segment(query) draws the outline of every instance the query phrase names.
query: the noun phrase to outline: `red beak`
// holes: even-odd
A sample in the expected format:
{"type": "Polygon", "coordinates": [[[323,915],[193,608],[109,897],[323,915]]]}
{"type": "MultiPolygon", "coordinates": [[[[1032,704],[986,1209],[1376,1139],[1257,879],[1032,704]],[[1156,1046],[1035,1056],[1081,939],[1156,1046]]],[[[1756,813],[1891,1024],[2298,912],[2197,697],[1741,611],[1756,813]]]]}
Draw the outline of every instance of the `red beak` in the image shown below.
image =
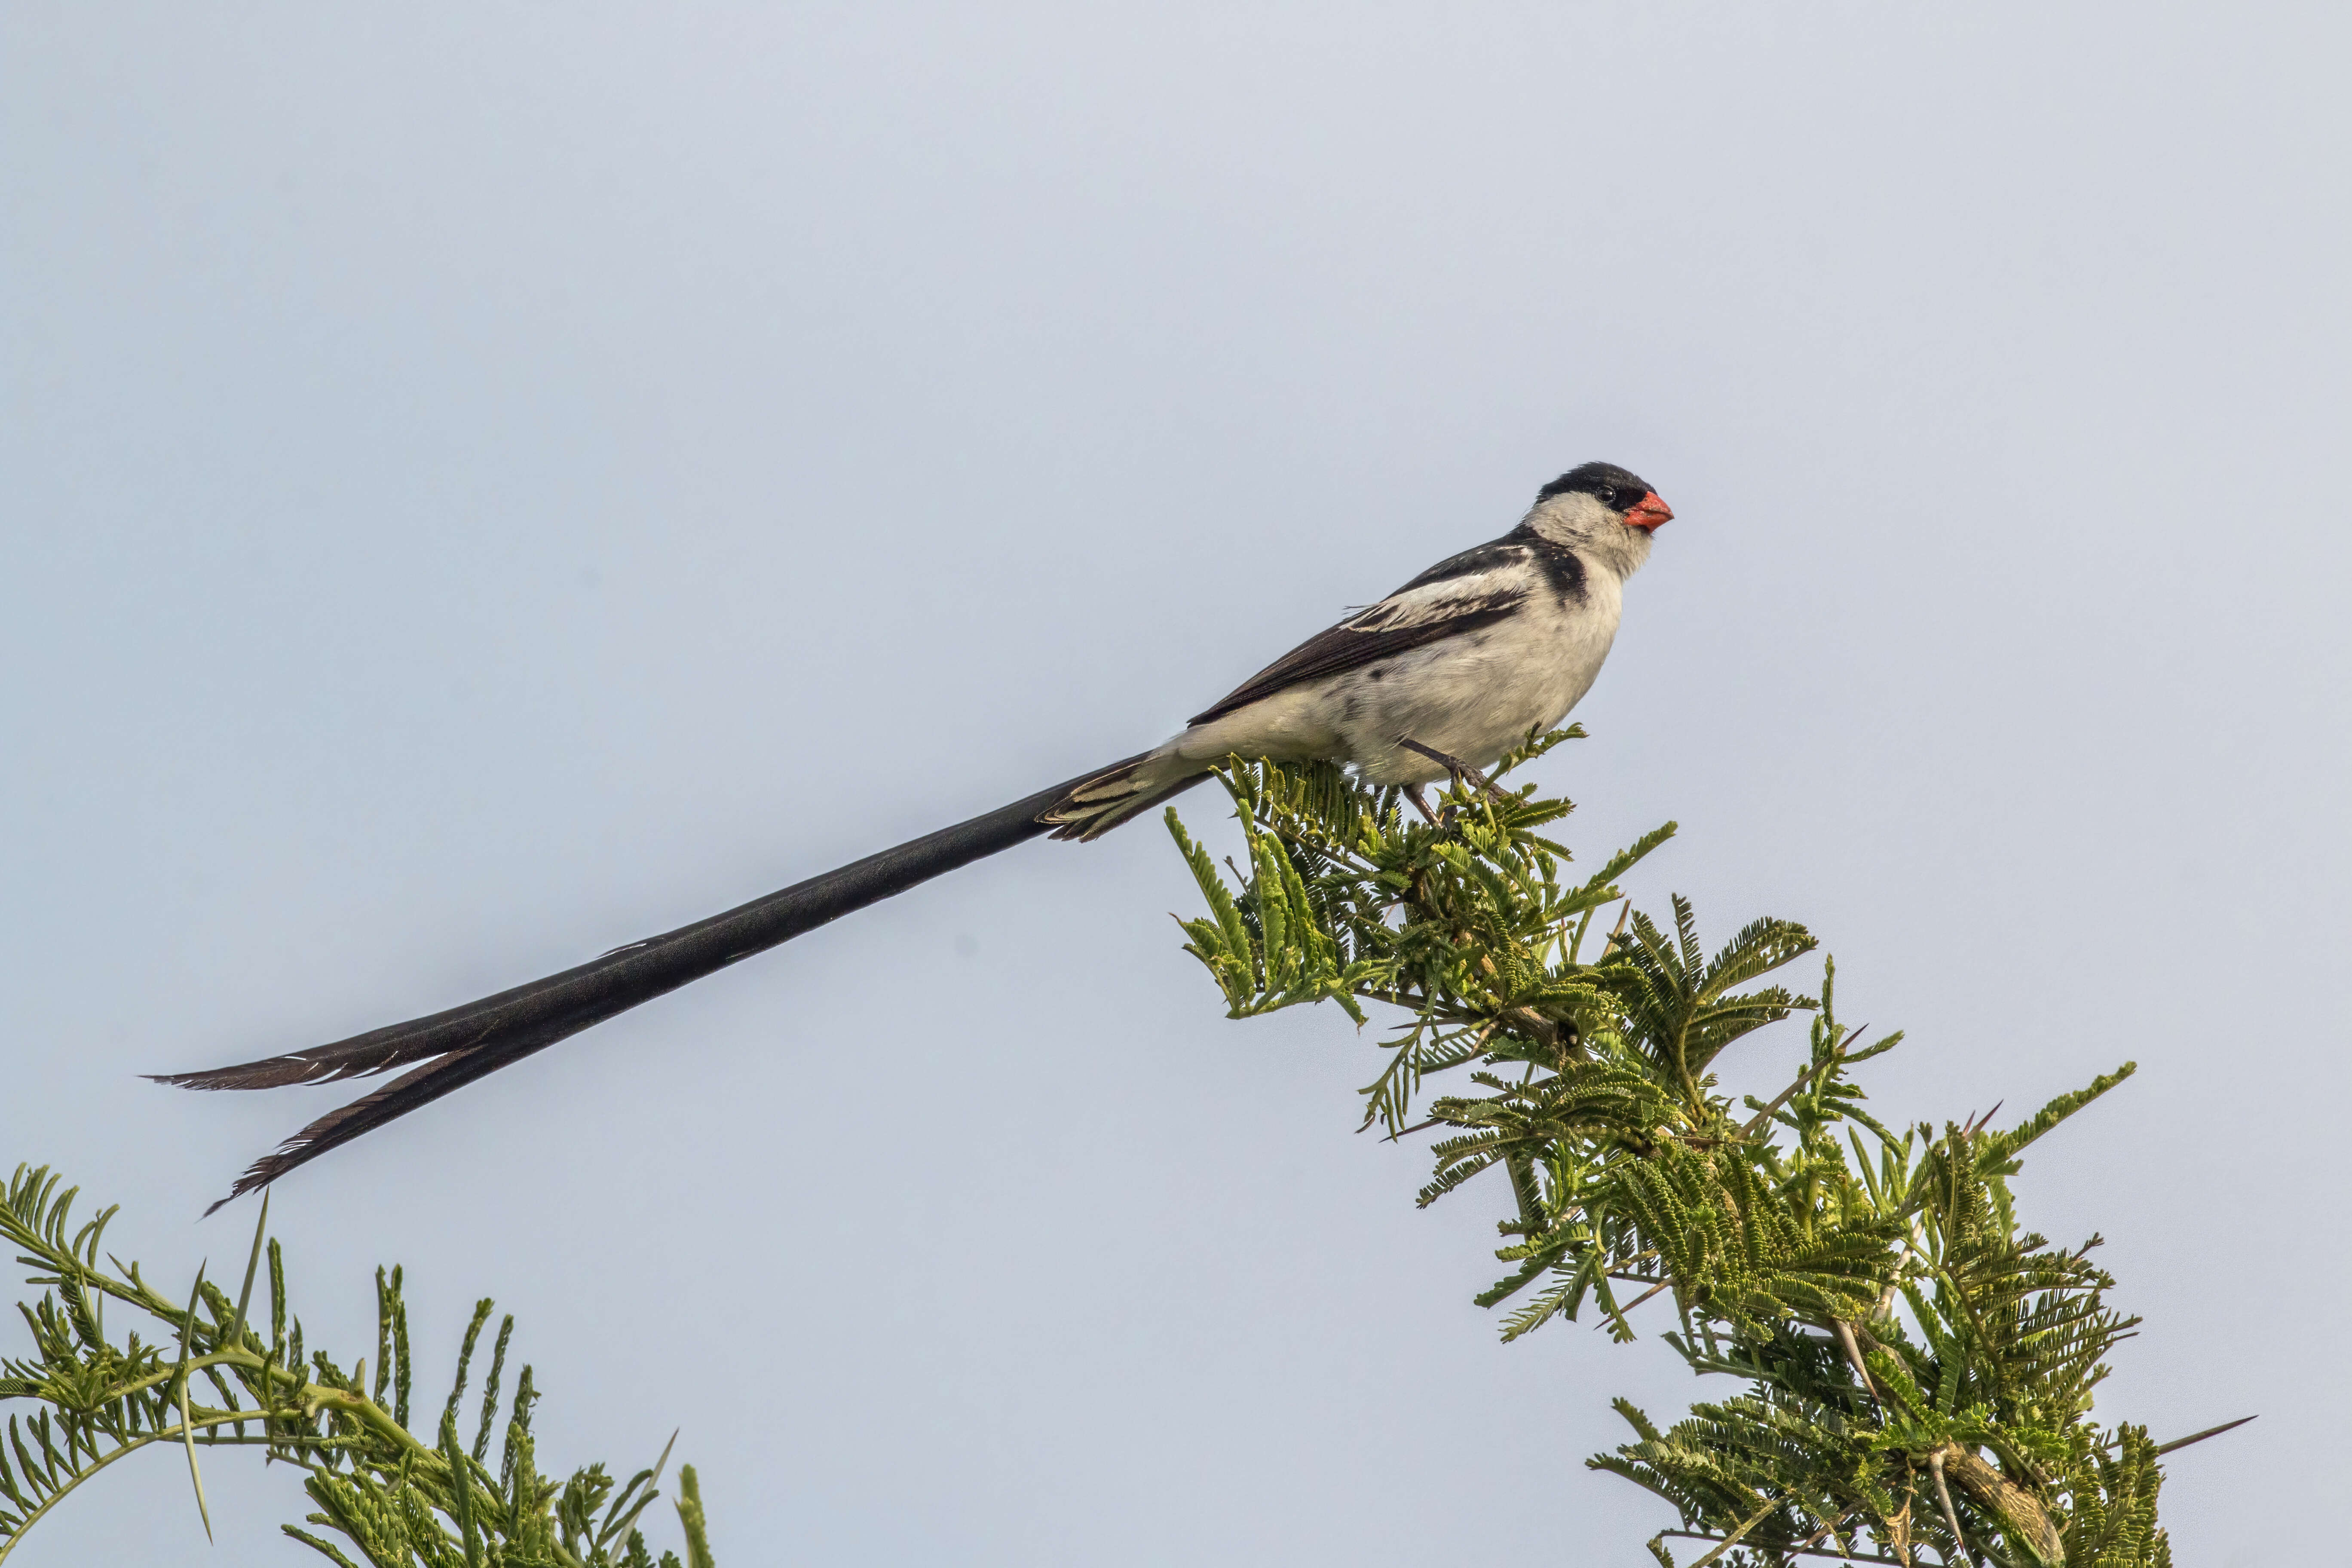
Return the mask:
{"type": "Polygon", "coordinates": [[[1624,520],[1627,526],[1651,531],[1671,520],[1675,514],[1654,491],[1645,492],[1643,500],[1629,510],[1624,520]]]}

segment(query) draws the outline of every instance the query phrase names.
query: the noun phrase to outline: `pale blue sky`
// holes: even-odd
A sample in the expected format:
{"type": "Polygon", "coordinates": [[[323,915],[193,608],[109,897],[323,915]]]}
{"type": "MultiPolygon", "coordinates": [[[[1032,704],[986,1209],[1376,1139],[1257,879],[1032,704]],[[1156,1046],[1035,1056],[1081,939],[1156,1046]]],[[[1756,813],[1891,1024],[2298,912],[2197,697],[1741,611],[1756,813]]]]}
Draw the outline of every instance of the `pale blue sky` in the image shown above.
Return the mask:
{"type": "MultiPolygon", "coordinates": [[[[1570,837],[1597,852],[1669,816],[1685,828],[1637,886],[1691,892],[1715,935],[1766,910],[1809,921],[1839,957],[1850,1018],[1913,1032],[1872,1083],[1892,1118],[2028,1107],[2129,1057],[2144,1070],[2028,1167],[2029,1217],[2062,1239],[2104,1231],[2124,1307],[2147,1314],[2100,1407],[2169,1436],[2257,1410],[2262,1422],[2176,1461],[2165,1507],[2184,1564],[2315,1563],[2341,1551],[2303,1504],[2342,1489],[2347,1374],[2318,1330],[2352,1293],[2337,1132],[2347,1085],[2346,431],[2352,426],[2342,12],[2316,5],[1907,7],[516,7],[10,5],[0,16],[0,983],[9,1059],[0,1161],[52,1161],[126,1208],[113,1239],[167,1279],[241,1256],[250,1211],[194,1223],[230,1175],[331,1098],[173,1095],[132,1077],[307,1044],[465,999],[700,915],[1138,748],[1346,606],[1509,526],[1542,479],[1590,457],[1633,466],[1675,506],[1573,747],[1545,775],[1585,804],[1570,837]]],[[[680,1426],[728,1563],[1412,1563],[1479,1551],[1531,1562],[1633,1563],[1664,1509],[1579,1461],[1619,1438],[1612,1394],[1670,1415],[1703,1393],[1664,1348],[1559,1328],[1508,1348],[1468,1298],[1496,1275],[1487,1194],[1412,1211],[1423,1156],[1348,1135],[1374,1054],[1330,1011],[1230,1026],[1166,917],[1195,899],[1165,837],[1146,824],[1091,847],[1031,845],[626,1016],[300,1173],[275,1204],[314,1343],[362,1345],[376,1261],[404,1260],[425,1344],[440,1355],[481,1292],[512,1306],[544,1387],[542,1458],[647,1458],[680,1426]]],[[[293,1480],[222,1454],[207,1468],[223,1547],[205,1549],[178,1475],[111,1476],[18,1561],[299,1563],[293,1480]]],[[[1759,1083],[1802,1048],[1795,1029],[1756,1052],[1759,1083]]]]}

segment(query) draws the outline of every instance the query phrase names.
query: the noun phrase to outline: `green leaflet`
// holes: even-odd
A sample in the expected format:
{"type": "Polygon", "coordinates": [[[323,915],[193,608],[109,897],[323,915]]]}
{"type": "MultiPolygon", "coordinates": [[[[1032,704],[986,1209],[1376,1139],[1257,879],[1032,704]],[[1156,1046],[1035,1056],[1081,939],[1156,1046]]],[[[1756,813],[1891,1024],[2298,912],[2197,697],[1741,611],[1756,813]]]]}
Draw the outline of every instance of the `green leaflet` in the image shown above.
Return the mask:
{"type": "MultiPolygon", "coordinates": [[[[110,1208],[68,1233],[76,1193],[47,1170],[18,1166],[0,1204],[0,1236],[47,1292],[18,1311],[33,1340],[29,1354],[0,1360],[0,1403],[16,1407],[0,1437],[0,1560],[99,1469],[151,1445],[183,1443],[183,1409],[196,1448],[247,1447],[299,1468],[314,1513],[286,1534],[346,1568],[656,1568],[635,1522],[652,1498],[659,1467],[641,1473],[614,1499],[602,1466],[586,1467],[560,1486],[537,1470],[530,1414],[538,1397],[530,1366],[517,1375],[496,1472],[486,1465],[514,1320],[499,1332],[470,1450],[458,1436],[458,1415],[472,1356],[493,1304],[485,1299],[475,1310],[435,1440],[407,1429],[412,1372],[403,1275],[397,1268],[375,1276],[378,1326],[373,1376],[317,1351],[306,1365],[299,1321],[290,1321],[279,1243],[258,1230],[238,1299],[201,1281],[191,1301],[176,1301],[145,1285],[136,1266],[100,1260],[110,1208]],[[268,1258],[268,1340],[248,1316],[261,1258],[268,1258]]],[[[683,1525],[695,1563],[709,1564],[698,1501],[683,1525]]]]}
{"type": "MultiPolygon", "coordinates": [[[[1166,814],[1206,911],[1178,922],[1234,1019],[1327,1000],[1349,1014],[1381,1058],[1362,1116],[1394,1138],[1432,1131],[1423,1205],[1469,1191],[1495,1195],[1503,1277],[1475,1299],[1499,1310],[1506,1341],[1589,1313],[1620,1342],[1648,1326],[1696,1373],[1737,1388],[1664,1426],[1621,1399],[1633,1438],[1587,1463],[1651,1490],[1675,1512],[1648,1549],[1667,1568],[1787,1568],[1828,1552],[1856,1562],[2169,1568],[2158,1511],[2165,1456],[2223,1428],[2159,1446],[2140,1427],[2095,1422],[2093,1399],[2136,1320],[2109,1304],[2116,1281],[2091,1260],[2098,1237],[2064,1248],[2018,1226],[2014,1188],[2027,1149],[2129,1077],[2129,1063],[2000,1132],[1978,1122],[1889,1121],[1872,1112],[1854,1069],[1902,1043],[1840,1023],[1832,963],[1812,995],[1775,979],[1815,947],[1802,926],[1759,918],[1710,952],[1691,901],[1670,894],[1663,919],[1633,910],[1618,885],[1675,833],[1668,823],[1581,877],[1555,831],[1573,808],[1528,784],[1501,795],[1459,785],[1438,794],[1434,823],[1328,767],[1231,762],[1221,772],[1241,828],[1236,855],[1223,863],[1166,814]],[[1733,1100],[1717,1082],[1733,1061],[1785,1087],[1733,1100]],[[1804,1047],[1772,1025],[1806,1014],[1804,1047]]],[[[640,1529],[670,1454],[620,1484],[598,1465],[556,1483],[536,1467],[533,1369],[507,1378],[514,1321],[502,1320],[474,1406],[464,1403],[493,1303],[478,1304],[437,1421],[424,1436],[409,1430],[414,1371],[403,1274],[379,1271],[373,1368],[306,1348],[265,1210],[236,1300],[201,1279],[190,1301],[171,1300],[101,1250],[110,1208],[76,1226],[56,1175],[19,1168],[0,1206],[0,1227],[47,1293],[20,1308],[31,1352],[0,1363],[0,1558],[98,1468],[152,1443],[257,1447],[300,1468],[314,1512],[286,1533],[345,1568],[656,1568],[640,1529]],[[268,1332],[251,1299],[268,1258],[268,1332]]],[[[711,1564],[698,1486],[682,1467],[677,1509],[688,1568],[711,1564]]],[[[1497,778],[1574,737],[1530,736],[1497,778]]]]}
{"type": "MultiPolygon", "coordinates": [[[[1167,814],[1211,912],[1182,924],[1236,1018],[1325,998],[1381,1026],[1363,1120],[1393,1136],[1434,1130],[1423,1205],[1479,1184],[1500,1197],[1505,1277],[1475,1300],[1503,1308],[1507,1341],[1595,1308],[1614,1339],[1632,1341],[1639,1311],[1668,1314],[1666,1342],[1698,1373],[1739,1378],[1747,1389],[1663,1430],[1621,1400],[1635,1440],[1589,1462],[1660,1495],[1681,1520],[1649,1545],[1669,1565],[1680,1538],[1706,1563],[1794,1564],[1801,1550],[1874,1562],[2028,1563],[2056,1559],[2115,1568],[2165,1568],[2170,1559],[2154,1512],[2162,1472],[2145,1432],[2094,1425],[2091,1395],[2136,1321],[2105,1305],[2115,1281],[2086,1259],[2018,1227],[2010,1186],[2026,1147],[2123,1081],[2128,1064],[2001,1133],[1971,1125],[1892,1127],[1871,1113],[1853,1069],[1898,1046],[1899,1031],[1868,1041],[1836,1020],[1833,963],[1811,996],[1768,980],[1816,946],[1802,926],[1759,918],[1710,954],[1690,900],[1671,895],[1664,921],[1628,908],[1595,951],[1591,926],[1625,876],[1673,835],[1672,824],[1645,836],[1580,883],[1562,876],[1569,850],[1539,833],[1572,809],[1526,786],[1502,799],[1461,785],[1442,792],[1433,825],[1332,769],[1232,761],[1222,771],[1246,849],[1231,877],[1167,814]],[[1798,1012],[1811,1015],[1805,1059],[1779,1095],[1731,1102],[1714,1077],[1727,1057],[1798,1012]],[[1425,1080],[1452,1073],[1464,1081],[1422,1104],[1425,1080]]],[[[1498,776],[1571,737],[1532,737],[1498,776]]]]}

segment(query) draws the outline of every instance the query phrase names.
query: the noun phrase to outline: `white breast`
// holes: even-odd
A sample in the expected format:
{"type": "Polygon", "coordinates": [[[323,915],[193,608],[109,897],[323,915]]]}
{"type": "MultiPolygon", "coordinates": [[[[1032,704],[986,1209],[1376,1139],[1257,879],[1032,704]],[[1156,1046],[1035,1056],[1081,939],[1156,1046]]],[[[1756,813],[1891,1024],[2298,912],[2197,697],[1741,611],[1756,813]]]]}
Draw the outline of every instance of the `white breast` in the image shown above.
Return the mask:
{"type": "Polygon", "coordinates": [[[1533,729],[1556,726],[1590,689],[1609,651],[1622,610],[1621,584],[1610,572],[1591,571],[1582,598],[1562,603],[1554,593],[1540,590],[1499,624],[1432,643],[1356,670],[1301,684],[1184,733],[1170,748],[1200,763],[1232,752],[1292,760],[1317,758],[1352,762],[1373,784],[1429,783],[1444,776],[1444,767],[1396,743],[1405,737],[1478,766],[1488,765],[1533,729]]]}

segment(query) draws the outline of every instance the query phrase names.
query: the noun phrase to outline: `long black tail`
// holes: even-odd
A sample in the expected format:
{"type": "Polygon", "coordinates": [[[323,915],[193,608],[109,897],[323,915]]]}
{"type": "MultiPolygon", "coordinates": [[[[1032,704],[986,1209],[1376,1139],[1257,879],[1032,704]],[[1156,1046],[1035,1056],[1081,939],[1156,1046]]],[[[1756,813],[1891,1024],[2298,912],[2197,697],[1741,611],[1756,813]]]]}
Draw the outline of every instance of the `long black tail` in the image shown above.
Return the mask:
{"type": "Polygon", "coordinates": [[[586,964],[444,1012],[387,1026],[318,1047],[226,1068],[152,1077],[157,1081],[196,1089],[246,1089],[330,1082],[422,1063],[365,1097],[320,1117],[252,1165],[207,1213],[423,1105],[634,1006],[927,880],[1054,830],[1048,816],[1079,787],[1114,770],[1102,768],[992,812],[879,853],[683,928],[619,948],[586,964]]]}

